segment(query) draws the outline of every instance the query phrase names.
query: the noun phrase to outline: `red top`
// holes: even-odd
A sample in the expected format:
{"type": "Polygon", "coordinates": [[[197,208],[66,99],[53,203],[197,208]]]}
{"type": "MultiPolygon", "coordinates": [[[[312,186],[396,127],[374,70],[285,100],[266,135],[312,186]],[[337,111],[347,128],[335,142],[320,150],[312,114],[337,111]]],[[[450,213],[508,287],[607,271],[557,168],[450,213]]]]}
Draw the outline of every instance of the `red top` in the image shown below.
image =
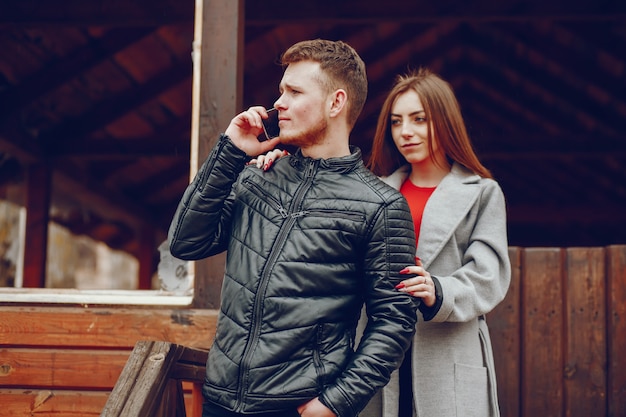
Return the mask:
{"type": "Polygon", "coordinates": [[[436,188],[437,187],[420,187],[415,185],[407,178],[400,188],[400,191],[407,201],[412,215],[416,237],[416,244],[419,240],[419,236],[424,208],[428,200],[436,188]]]}

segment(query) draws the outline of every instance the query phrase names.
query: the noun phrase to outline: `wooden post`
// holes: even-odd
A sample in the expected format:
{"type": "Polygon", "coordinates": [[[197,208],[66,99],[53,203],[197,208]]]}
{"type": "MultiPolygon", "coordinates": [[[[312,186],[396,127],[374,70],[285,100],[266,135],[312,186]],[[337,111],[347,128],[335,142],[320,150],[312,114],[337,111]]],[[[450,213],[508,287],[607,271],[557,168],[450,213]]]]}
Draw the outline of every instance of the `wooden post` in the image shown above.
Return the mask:
{"type": "Polygon", "coordinates": [[[27,176],[26,217],[25,245],[23,275],[23,287],[40,288],[45,288],[49,213],[51,189],[51,174],[49,165],[45,162],[29,166],[27,176]]]}
{"type": "Polygon", "coordinates": [[[153,235],[149,229],[143,226],[140,231],[141,234],[139,239],[140,245],[137,257],[139,264],[138,288],[144,290],[152,289],[152,276],[155,270],[155,240],[153,235]]]}
{"type": "MultiPolygon", "coordinates": [[[[244,0],[196,0],[195,29],[195,38],[193,48],[193,62],[191,157],[191,178],[193,178],[218,138],[219,133],[224,131],[233,117],[241,111],[243,78],[244,18],[244,0]]],[[[193,302],[193,307],[204,308],[218,308],[220,304],[220,292],[224,271],[225,253],[194,263],[195,287],[193,302]]]]}

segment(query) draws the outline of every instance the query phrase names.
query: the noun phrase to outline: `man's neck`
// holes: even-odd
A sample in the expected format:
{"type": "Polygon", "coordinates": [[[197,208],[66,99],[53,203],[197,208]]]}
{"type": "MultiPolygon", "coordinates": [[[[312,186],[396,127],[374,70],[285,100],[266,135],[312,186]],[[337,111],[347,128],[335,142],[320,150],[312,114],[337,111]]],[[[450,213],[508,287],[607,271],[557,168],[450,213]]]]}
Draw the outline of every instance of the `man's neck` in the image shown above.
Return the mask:
{"type": "Polygon", "coordinates": [[[347,156],[351,154],[349,143],[350,130],[345,123],[335,123],[328,126],[324,135],[312,143],[301,147],[302,155],[308,157],[315,159],[327,159],[347,156]]]}
{"type": "Polygon", "coordinates": [[[342,143],[332,144],[324,143],[326,144],[318,144],[310,145],[305,147],[301,147],[301,152],[303,156],[308,157],[314,159],[326,159],[349,156],[351,153],[348,141],[342,143]]]}

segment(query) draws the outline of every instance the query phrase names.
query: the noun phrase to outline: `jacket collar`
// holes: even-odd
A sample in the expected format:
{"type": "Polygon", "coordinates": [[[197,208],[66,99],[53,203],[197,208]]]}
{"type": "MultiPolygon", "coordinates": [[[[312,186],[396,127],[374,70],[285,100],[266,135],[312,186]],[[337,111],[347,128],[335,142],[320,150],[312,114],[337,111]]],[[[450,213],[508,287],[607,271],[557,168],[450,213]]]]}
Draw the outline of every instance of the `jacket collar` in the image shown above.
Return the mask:
{"type": "Polygon", "coordinates": [[[290,159],[290,164],[296,169],[301,170],[305,167],[311,164],[318,164],[320,168],[326,171],[335,172],[340,174],[349,172],[363,164],[361,149],[355,146],[350,146],[351,154],[347,156],[324,159],[315,159],[303,156],[300,149],[297,150],[290,159]]]}

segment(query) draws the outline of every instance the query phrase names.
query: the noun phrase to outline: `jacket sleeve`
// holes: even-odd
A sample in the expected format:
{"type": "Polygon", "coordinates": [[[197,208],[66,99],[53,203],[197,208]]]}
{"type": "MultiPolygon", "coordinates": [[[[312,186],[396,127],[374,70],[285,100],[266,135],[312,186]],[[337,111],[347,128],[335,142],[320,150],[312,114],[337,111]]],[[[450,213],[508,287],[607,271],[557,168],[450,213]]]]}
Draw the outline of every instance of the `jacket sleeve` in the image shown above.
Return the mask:
{"type": "Polygon", "coordinates": [[[506,224],[506,210],[504,196],[497,182],[489,180],[485,182],[480,196],[473,209],[475,213],[473,223],[462,225],[466,230],[460,234],[470,236],[466,241],[464,251],[460,253],[461,267],[448,274],[438,277],[442,287],[443,299],[442,306],[432,320],[434,322],[463,322],[488,313],[504,299],[509,287],[511,276],[511,266],[509,257],[506,224]]]}
{"type": "Polygon", "coordinates": [[[183,260],[196,260],[217,254],[227,249],[228,240],[230,229],[232,204],[234,200],[233,185],[244,167],[247,160],[246,154],[235,146],[226,135],[221,135],[218,141],[192,182],[185,191],[170,225],[168,237],[172,255],[183,260]]]}
{"type": "Polygon", "coordinates": [[[412,220],[406,200],[398,193],[398,197],[380,211],[371,227],[371,238],[365,251],[364,266],[364,285],[365,306],[368,318],[368,323],[357,349],[344,371],[334,383],[326,388],[319,397],[321,402],[331,409],[340,417],[351,417],[356,415],[364,408],[376,391],[389,381],[391,373],[399,367],[415,331],[419,299],[397,290],[394,286],[409,276],[398,274],[404,267],[415,263],[415,236],[412,220]]]}

